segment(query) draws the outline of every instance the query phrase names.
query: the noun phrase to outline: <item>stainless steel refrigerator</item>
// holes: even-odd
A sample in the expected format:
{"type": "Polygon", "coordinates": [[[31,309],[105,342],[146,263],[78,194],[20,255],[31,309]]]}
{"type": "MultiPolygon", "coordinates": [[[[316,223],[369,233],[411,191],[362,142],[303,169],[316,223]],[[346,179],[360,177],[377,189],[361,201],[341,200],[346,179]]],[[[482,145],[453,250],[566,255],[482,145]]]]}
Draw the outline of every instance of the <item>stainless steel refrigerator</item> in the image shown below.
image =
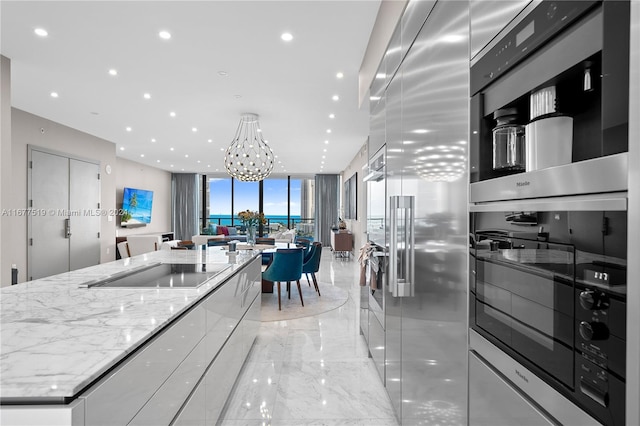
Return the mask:
{"type": "Polygon", "coordinates": [[[410,2],[393,37],[378,73],[384,82],[377,81],[372,89],[372,130],[369,151],[373,157],[383,143],[386,150],[385,246],[387,264],[382,324],[373,321],[380,313],[372,313],[370,302],[369,339],[372,354],[401,424],[467,424],[467,258],[468,248],[467,203],[468,175],[467,171],[469,26],[467,2],[410,2]],[[383,346],[373,332],[372,324],[383,330],[383,346]]]}

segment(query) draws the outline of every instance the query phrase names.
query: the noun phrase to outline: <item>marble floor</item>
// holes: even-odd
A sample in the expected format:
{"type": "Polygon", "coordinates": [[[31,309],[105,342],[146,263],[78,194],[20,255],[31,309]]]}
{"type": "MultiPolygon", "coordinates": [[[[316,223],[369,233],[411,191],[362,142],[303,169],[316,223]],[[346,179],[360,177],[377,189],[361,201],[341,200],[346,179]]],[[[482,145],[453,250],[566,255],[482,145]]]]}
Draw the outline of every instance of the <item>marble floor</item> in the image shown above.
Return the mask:
{"type": "Polygon", "coordinates": [[[359,310],[358,261],[352,257],[348,260],[334,258],[330,250],[325,247],[318,279],[325,285],[333,285],[349,291],[349,298],[344,305],[331,311],[316,315],[287,321],[263,322],[258,336],[228,402],[220,424],[224,426],[287,426],[310,425],[389,426],[398,424],[388,397],[372,361],[368,356],[366,345],[359,331],[359,310]]]}

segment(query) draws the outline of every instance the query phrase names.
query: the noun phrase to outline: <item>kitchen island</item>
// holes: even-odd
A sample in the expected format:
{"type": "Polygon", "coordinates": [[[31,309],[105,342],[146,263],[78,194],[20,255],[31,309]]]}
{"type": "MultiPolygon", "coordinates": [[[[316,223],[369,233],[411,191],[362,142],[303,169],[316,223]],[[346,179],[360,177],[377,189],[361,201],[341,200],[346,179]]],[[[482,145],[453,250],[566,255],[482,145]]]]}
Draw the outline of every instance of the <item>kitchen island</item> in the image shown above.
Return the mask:
{"type": "Polygon", "coordinates": [[[215,424],[257,333],[260,319],[260,255],[251,251],[228,255],[220,246],[205,249],[158,251],[45,278],[1,289],[0,358],[0,424],[58,425],[181,424],[215,424]],[[103,287],[91,285],[147,268],[158,263],[196,265],[196,271],[214,271],[203,284],[195,287],[180,287],[177,278],[164,287],[130,285],[122,287],[103,287]]]}

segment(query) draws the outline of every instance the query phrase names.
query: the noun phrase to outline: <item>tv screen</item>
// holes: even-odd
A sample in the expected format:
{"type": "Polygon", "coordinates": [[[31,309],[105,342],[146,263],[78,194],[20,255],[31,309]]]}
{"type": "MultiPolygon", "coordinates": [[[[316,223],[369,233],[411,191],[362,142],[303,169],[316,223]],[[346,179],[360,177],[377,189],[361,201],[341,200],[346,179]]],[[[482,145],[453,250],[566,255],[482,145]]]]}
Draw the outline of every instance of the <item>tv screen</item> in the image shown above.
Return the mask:
{"type": "Polygon", "coordinates": [[[121,225],[124,226],[149,224],[151,219],[153,195],[153,191],[131,188],[125,187],[123,195],[123,205],[122,207],[123,213],[121,217],[121,225]]]}

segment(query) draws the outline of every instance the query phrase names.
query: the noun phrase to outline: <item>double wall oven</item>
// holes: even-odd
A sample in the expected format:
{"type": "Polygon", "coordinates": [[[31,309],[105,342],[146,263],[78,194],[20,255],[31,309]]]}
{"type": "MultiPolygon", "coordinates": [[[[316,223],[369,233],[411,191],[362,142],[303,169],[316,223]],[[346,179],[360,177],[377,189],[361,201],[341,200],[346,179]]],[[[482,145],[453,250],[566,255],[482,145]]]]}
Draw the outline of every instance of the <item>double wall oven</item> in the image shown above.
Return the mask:
{"type": "MultiPolygon", "coordinates": [[[[470,206],[470,290],[469,313],[470,337],[470,422],[485,425],[500,419],[487,417],[487,396],[474,391],[474,380],[480,382],[489,377],[480,370],[492,371],[498,382],[512,389],[534,414],[550,424],[625,424],[625,387],[628,191],[629,25],[629,1],[547,1],[532,2],[521,17],[471,63],[470,206]]],[[[504,413],[513,420],[524,413],[504,413]]]]}

